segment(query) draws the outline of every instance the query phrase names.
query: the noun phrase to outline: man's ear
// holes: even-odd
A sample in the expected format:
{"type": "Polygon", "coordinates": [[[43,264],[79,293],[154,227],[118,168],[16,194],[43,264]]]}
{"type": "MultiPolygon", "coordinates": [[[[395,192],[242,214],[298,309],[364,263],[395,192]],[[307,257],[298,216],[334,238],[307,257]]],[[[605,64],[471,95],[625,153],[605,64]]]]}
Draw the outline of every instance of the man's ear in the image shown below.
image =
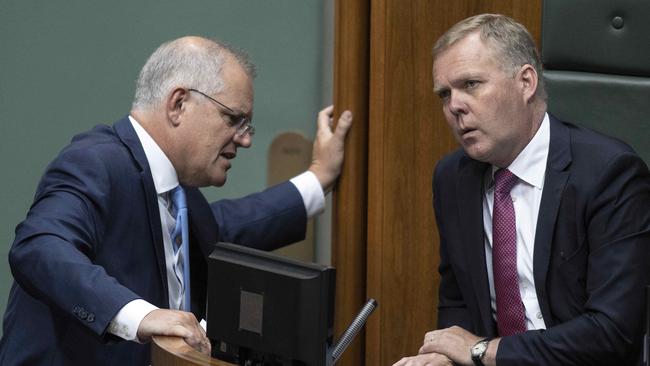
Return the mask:
{"type": "Polygon", "coordinates": [[[181,117],[185,110],[185,103],[187,99],[188,95],[188,90],[184,88],[175,88],[169,95],[166,100],[165,106],[166,108],[166,113],[169,121],[175,126],[180,124],[181,117]]]}
{"type": "Polygon", "coordinates": [[[524,97],[524,101],[526,104],[530,103],[535,95],[535,91],[537,91],[537,84],[539,81],[539,76],[533,65],[527,64],[523,65],[517,75],[517,79],[521,87],[522,96],[524,97]]]}
{"type": "Polygon", "coordinates": [[[533,98],[535,94],[537,88],[538,82],[538,76],[537,72],[533,66],[529,64],[524,64],[526,65],[522,66],[517,76],[521,87],[523,97],[525,103],[529,103],[533,98]]]}

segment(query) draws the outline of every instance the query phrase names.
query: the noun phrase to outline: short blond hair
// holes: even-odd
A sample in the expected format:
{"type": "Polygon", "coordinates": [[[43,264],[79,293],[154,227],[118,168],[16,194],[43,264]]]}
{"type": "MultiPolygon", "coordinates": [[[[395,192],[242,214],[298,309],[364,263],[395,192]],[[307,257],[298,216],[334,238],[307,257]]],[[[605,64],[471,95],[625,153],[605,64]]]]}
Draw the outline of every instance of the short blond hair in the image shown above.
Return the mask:
{"type": "Polygon", "coordinates": [[[433,55],[434,59],[460,40],[473,33],[479,32],[481,40],[492,46],[505,72],[517,72],[521,66],[528,64],[532,65],[538,74],[538,84],[535,94],[538,98],[546,100],[547,96],[544,83],[542,62],[533,37],[523,25],[504,15],[498,14],[479,14],[465,19],[455,24],[436,41],[433,48],[433,55]]]}

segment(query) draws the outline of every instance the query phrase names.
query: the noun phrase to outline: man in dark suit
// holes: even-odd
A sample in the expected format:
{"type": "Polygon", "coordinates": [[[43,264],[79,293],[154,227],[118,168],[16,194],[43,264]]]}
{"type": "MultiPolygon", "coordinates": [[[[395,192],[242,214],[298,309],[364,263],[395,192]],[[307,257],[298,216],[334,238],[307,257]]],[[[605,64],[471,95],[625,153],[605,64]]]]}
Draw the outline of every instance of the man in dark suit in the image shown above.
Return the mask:
{"type": "Polygon", "coordinates": [[[445,118],[462,148],[442,159],[436,167],[433,186],[434,205],[441,241],[438,329],[427,333],[418,355],[400,360],[396,365],[561,365],[632,365],[641,363],[644,313],[644,287],[650,283],[650,176],[644,162],[624,143],[560,120],[547,113],[540,59],[531,36],[522,25],[505,16],[484,14],[461,21],[442,36],[435,45],[433,70],[434,90],[441,99],[445,118]]]}
{"type": "Polygon", "coordinates": [[[186,37],[161,45],[145,64],[138,80],[132,113],[111,126],[99,126],[76,137],[46,169],[27,217],[17,228],[9,259],[14,279],[3,324],[4,335],[0,343],[0,365],[149,365],[149,339],[154,335],[177,335],[204,353],[210,353],[210,343],[197,320],[205,316],[207,264],[205,259],[216,241],[232,242],[269,250],[304,238],[307,217],[323,209],[323,193],[334,184],[342,165],[344,137],[351,125],[351,112],[343,113],[334,132],[331,128],[332,107],[326,108],[318,115],[318,130],[310,170],[287,182],[244,198],[208,204],[197,187],[223,185],[238,148],[251,146],[254,69],[244,56],[223,45],[200,37],[186,37]]]}

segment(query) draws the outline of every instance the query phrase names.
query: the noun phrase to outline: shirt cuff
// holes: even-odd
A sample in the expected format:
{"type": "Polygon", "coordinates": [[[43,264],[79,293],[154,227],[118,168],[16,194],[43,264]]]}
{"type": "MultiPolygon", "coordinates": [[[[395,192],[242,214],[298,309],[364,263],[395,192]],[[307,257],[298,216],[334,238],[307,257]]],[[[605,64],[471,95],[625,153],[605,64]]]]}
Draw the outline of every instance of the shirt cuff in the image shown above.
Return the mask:
{"type": "Polygon", "coordinates": [[[291,179],[290,181],[298,190],[303,199],[308,219],[323,212],[325,208],[325,199],[323,190],[315,174],[310,171],[307,171],[291,179]]]}
{"type": "Polygon", "coordinates": [[[123,307],[120,310],[110,324],[107,331],[128,341],[134,341],[142,343],[137,337],[137,331],[141,322],[150,312],[159,308],[141,299],[137,299],[128,303],[123,307]]]}

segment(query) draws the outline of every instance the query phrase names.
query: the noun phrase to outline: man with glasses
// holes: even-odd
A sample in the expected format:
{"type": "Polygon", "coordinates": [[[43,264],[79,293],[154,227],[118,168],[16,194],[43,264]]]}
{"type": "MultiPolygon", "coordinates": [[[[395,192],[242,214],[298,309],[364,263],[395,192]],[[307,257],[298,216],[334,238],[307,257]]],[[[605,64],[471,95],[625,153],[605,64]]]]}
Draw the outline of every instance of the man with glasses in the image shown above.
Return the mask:
{"type": "Polygon", "coordinates": [[[310,170],[287,182],[238,200],[226,200],[208,204],[197,187],[222,186],[238,148],[250,148],[254,131],[252,124],[254,68],[244,56],[222,44],[199,37],[185,37],[161,45],[148,60],[138,78],[131,114],[111,126],[100,126],[78,136],[49,165],[37,189],[35,200],[25,220],[18,226],[9,259],[14,279],[3,324],[4,335],[0,343],[0,365],[149,365],[149,340],[154,335],[181,336],[192,346],[209,355],[211,346],[197,319],[205,318],[207,268],[205,259],[213,242],[224,241],[270,250],[304,238],[307,218],[321,212],[324,205],[324,193],[329,191],[340,173],[345,137],[353,119],[349,111],[344,112],[332,132],[332,106],[318,114],[318,129],[310,170]]]}

